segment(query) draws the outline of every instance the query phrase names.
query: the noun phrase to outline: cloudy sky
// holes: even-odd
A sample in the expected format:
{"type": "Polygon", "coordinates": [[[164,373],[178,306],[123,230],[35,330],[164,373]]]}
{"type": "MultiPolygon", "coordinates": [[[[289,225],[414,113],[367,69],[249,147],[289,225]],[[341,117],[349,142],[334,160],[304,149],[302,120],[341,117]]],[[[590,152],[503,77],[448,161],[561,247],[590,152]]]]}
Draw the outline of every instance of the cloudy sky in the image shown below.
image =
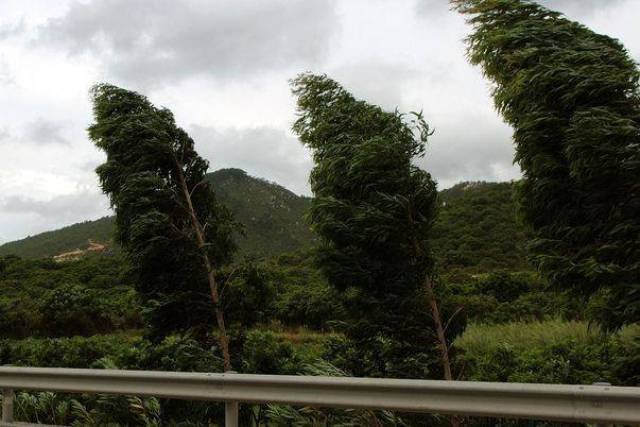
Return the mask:
{"type": "MultiPolygon", "coordinates": [[[[509,180],[519,177],[519,170],[512,163],[511,131],[494,112],[487,85],[478,69],[467,64],[462,40],[469,30],[460,16],[448,10],[447,0],[0,0],[0,243],[110,213],[107,200],[99,191],[94,169],[105,157],[88,142],[85,130],[92,120],[87,91],[94,82],[105,81],[146,93],[154,103],[172,108],[180,125],[195,138],[199,152],[209,160],[212,168],[239,167],[254,175],[275,181],[300,194],[309,194],[307,178],[311,165],[309,154],[289,131],[296,114],[287,81],[303,70],[329,74],[359,96],[390,109],[423,110],[428,121],[435,130],[427,157],[421,161],[444,188],[463,180],[509,180]]],[[[640,0],[540,0],[597,30],[621,39],[635,58],[640,58],[640,0]]]]}

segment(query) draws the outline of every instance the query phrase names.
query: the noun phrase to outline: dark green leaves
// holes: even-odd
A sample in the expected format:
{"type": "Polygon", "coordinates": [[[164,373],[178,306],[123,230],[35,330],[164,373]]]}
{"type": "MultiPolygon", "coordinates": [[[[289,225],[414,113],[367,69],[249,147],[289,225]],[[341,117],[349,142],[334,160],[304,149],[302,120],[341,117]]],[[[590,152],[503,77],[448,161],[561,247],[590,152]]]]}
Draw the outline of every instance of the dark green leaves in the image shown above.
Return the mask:
{"type": "Polygon", "coordinates": [[[107,193],[116,212],[117,238],[133,265],[137,278],[137,289],[143,300],[152,334],[157,337],[176,331],[201,326],[213,320],[212,309],[196,302],[209,300],[209,288],[206,278],[206,273],[195,237],[188,204],[180,183],[181,176],[185,179],[196,216],[205,229],[208,256],[218,265],[228,262],[235,248],[231,236],[235,226],[228,211],[217,202],[208,181],[204,178],[209,164],[195,152],[193,140],[176,125],[170,110],[156,108],[143,95],[102,83],[91,90],[95,122],[89,129],[89,135],[96,145],[107,153],[107,160],[97,170],[103,190],[107,193]]]}
{"type": "Polygon", "coordinates": [[[486,76],[495,84],[493,93],[496,107],[513,127],[517,161],[525,172],[520,191],[521,216],[531,225],[536,235],[531,246],[532,261],[556,285],[572,289],[585,296],[607,287],[617,288],[608,295],[618,295],[615,314],[607,317],[609,326],[638,320],[637,311],[625,309],[626,303],[638,300],[622,289],[634,289],[640,282],[640,100],[638,90],[639,73],[635,63],[617,40],[595,33],[583,26],[527,0],[452,0],[452,4],[462,13],[467,14],[474,31],[468,39],[470,62],[481,65],[486,76]]]}
{"type": "Polygon", "coordinates": [[[343,290],[352,319],[346,331],[361,351],[361,369],[372,375],[425,376],[426,360],[431,360],[433,347],[427,304],[421,292],[421,285],[425,275],[431,271],[433,262],[430,253],[427,239],[435,214],[436,187],[429,174],[415,167],[413,161],[424,154],[429,128],[420,114],[403,115],[397,112],[387,112],[378,107],[356,99],[336,82],[324,76],[304,74],[292,81],[293,93],[297,96],[299,116],[293,127],[302,142],[311,149],[315,163],[310,179],[314,195],[309,215],[313,227],[323,241],[318,254],[319,264],[332,285],[343,290]],[[386,354],[387,362],[379,360],[381,354],[386,354]]]}

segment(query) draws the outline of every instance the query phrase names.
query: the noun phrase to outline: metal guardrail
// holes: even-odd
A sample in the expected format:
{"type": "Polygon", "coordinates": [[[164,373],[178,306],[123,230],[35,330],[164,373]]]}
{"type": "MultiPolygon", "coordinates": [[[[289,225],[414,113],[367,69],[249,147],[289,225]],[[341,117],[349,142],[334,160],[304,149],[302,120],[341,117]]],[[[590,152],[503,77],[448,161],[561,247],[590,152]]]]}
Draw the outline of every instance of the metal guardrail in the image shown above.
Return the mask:
{"type": "Polygon", "coordinates": [[[522,418],[553,421],[640,424],[640,388],[591,385],[528,384],[337,377],[288,376],[205,373],[190,373],[143,371],[0,367],[0,387],[3,391],[3,423],[13,422],[13,402],[14,390],[34,390],[79,393],[149,396],[190,400],[225,401],[227,426],[238,426],[238,403],[270,403],[320,407],[382,409],[404,412],[419,412],[505,418],[522,418]]]}

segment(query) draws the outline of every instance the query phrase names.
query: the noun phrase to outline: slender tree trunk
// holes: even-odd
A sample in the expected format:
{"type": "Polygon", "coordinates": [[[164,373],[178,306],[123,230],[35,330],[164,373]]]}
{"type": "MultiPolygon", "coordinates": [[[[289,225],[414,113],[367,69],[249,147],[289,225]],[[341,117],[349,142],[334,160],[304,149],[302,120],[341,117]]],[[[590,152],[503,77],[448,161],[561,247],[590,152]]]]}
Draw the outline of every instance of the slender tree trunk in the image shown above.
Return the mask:
{"type": "MultiPolygon", "coordinates": [[[[451,365],[449,354],[449,349],[442,320],[442,317],[438,305],[434,289],[433,282],[429,276],[425,274],[424,287],[426,291],[435,327],[440,349],[440,359],[444,374],[444,379],[448,381],[453,381],[451,365]]],[[[453,414],[450,418],[451,425],[454,427],[458,427],[461,425],[460,418],[453,414]]]]}
{"type": "Polygon", "coordinates": [[[220,299],[217,282],[215,276],[215,271],[208,256],[203,228],[194,210],[189,189],[186,182],[180,163],[176,161],[176,165],[181,188],[186,201],[190,216],[198,247],[201,253],[202,260],[206,270],[211,296],[213,302],[219,334],[218,338],[223,356],[224,372],[232,371],[231,360],[229,350],[229,341],[226,329],[223,310],[220,304],[220,299]]]}
{"type": "MultiPolygon", "coordinates": [[[[435,293],[433,283],[429,275],[425,274],[423,285],[427,293],[428,298],[433,320],[435,326],[441,354],[440,358],[444,373],[445,380],[453,380],[448,348],[444,328],[435,293]]],[[[409,221],[412,242],[414,249],[416,260],[425,255],[423,249],[420,245],[414,231],[414,221],[410,206],[407,210],[408,221],[409,221]]]]}
{"type": "MultiPolygon", "coordinates": [[[[446,337],[441,314],[438,305],[432,279],[428,274],[425,274],[423,285],[426,291],[428,299],[440,349],[440,359],[443,370],[445,380],[449,381],[453,380],[451,365],[449,354],[449,349],[446,337]]],[[[408,218],[412,234],[412,238],[416,259],[424,255],[424,252],[419,244],[416,236],[413,230],[413,216],[410,209],[408,209],[408,218]]],[[[461,425],[459,418],[455,415],[450,418],[452,427],[457,427],[461,425]]]]}
{"type": "Polygon", "coordinates": [[[446,339],[442,319],[433,287],[433,283],[430,277],[426,276],[424,281],[424,285],[427,292],[427,297],[428,297],[433,319],[435,326],[441,352],[441,363],[443,368],[445,380],[449,381],[453,380],[451,367],[448,349],[448,345],[446,339]]]}
{"type": "MultiPolygon", "coordinates": [[[[426,274],[424,282],[424,286],[426,290],[435,326],[441,354],[440,358],[444,373],[445,380],[449,381],[453,381],[449,352],[442,320],[441,313],[440,313],[432,281],[430,277],[426,274]]],[[[460,418],[453,414],[450,418],[451,425],[454,427],[458,427],[461,425],[460,418]]]]}

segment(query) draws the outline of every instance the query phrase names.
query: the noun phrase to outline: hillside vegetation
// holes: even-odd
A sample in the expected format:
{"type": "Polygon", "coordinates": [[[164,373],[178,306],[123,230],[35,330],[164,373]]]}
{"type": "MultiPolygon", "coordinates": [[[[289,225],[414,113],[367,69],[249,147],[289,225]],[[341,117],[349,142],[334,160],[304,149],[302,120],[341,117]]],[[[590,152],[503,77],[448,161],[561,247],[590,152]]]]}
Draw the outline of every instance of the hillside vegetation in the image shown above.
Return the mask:
{"type": "Polygon", "coordinates": [[[431,240],[434,252],[440,264],[442,270],[466,269],[478,272],[484,272],[499,269],[514,271],[529,269],[525,259],[525,234],[523,228],[516,219],[516,205],[514,201],[515,183],[463,182],[440,192],[439,197],[440,204],[438,217],[435,223],[431,240]]]}
{"type": "MultiPolygon", "coordinates": [[[[250,176],[240,169],[222,169],[207,175],[220,201],[229,208],[237,220],[244,225],[244,233],[236,237],[242,254],[257,256],[276,255],[309,247],[313,244],[314,238],[304,218],[310,199],[296,194],[275,183],[250,176]]],[[[31,259],[49,257],[73,250],[87,248],[89,239],[97,242],[108,243],[114,252],[118,252],[119,248],[113,244],[114,226],[114,217],[107,217],[94,221],[88,221],[0,245],[0,255],[12,254],[31,259]]]]}
{"type": "Polygon", "coordinates": [[[114,218],[110,216],[91,221],[87,221],[75,224],[56,230],[46,232],[32,236],[19,240],[6,243],[0,246],[0,255],[7,255],[11,254],[26,258],[34,259],[48,257],[52,257],[59,254],[77,249],[86,249],[89,245],[89,239],[99,242],[111,243],[114,229],[114,218]]]}
{"type": "MultiPolygon", "coordinates": [[[[464,182],[439,192],[439,213],[433,231],[432,243],[434,252],[443,271],[462,270],[479,273],[498,269],[516,271],[528,269],[524,254],[525,237],[521,226],[517,223],[513,198],[514,183],[464,182]]],[[[294,193],[275,183],[251,176],[239,169],[222,169],[207,175],[218,197],[233,213],[237,221],[243,224],[245,233],[237,236],[241,254],[262,257],[274,256],[295,251],[310,249],[317,241],[305,218],[311,199],[294,193]]],[[[114,222],[113,217],[107,217],[94,221],[87,221],[4,244],[0,248],[0,256],[12,254],[31,259],[50,257],[73,250],[87,248],[89,240],[108,243],[110,252],[118,253],[119,249],[112,241],[114,222]]]]}

